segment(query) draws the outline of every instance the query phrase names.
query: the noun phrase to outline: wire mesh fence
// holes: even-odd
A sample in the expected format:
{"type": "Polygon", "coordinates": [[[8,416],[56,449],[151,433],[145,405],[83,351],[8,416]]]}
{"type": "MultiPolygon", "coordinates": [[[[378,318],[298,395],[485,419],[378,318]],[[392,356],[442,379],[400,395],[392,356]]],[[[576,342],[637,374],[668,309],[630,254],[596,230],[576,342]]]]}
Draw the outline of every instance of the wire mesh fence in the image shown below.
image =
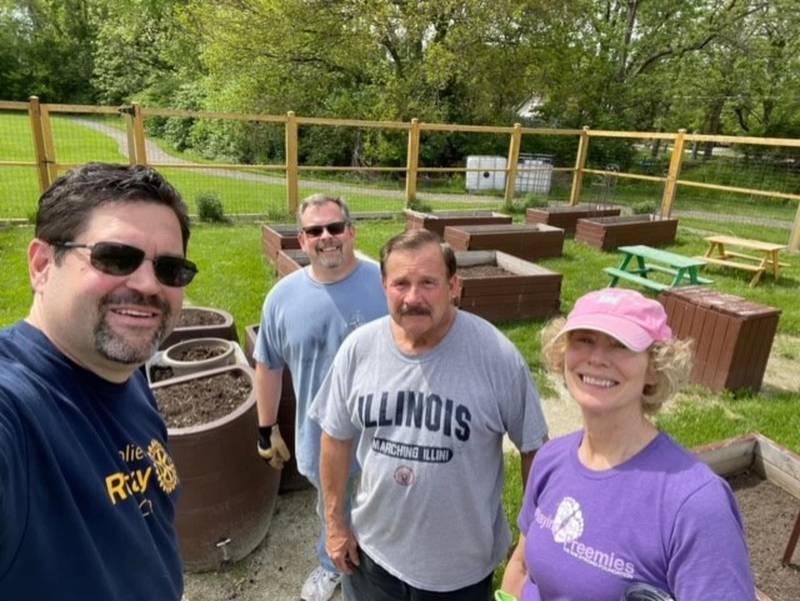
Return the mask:
{"type": "Polygon", "coordinates": [[[0,219],[26,219],[35,212],[35,200],[39,194],[39,188],[36,158],[31,135],[31,121],[25,109],[0,111],[0,166],[0,219]]]}
{"type": "Polygon", "coordinates": [[[726,144],[722,146],[711,143],[694,143],[685,148],[680,177],[681,184],[675,209],[704,214],[720,214],[746,222],[751,219],[761,223],[782,222],[788,228],[795,217],[800,197],[800,148],[745,144],[726,144]],[[710,186],[702,189],[698,184],[710,186]]]}
{"type": "Polygon", "coordinates": [[[796,221],[800,196],[800,143],[793,140],[708,136],[679,133],[560,130],[407,122],[375,122],[302,117],[176,110],[39,104],[0,102],[0,218],[30,218],[43,187],[71,167],[91,161],[149,164],[159,169],[181,191],[193,214],[198,214],[198,199],[211,196],[220,202],[227,216],[261,216],[273,221],[287,219],[299,200],[316,192],[345,197],[357,212],[396,212],[416,201],[439,211],[466,208],[507,208],[581,202],[622,206],[624,212],[679,213],[714,221],[719,217],[790,227],[796,221]]]}

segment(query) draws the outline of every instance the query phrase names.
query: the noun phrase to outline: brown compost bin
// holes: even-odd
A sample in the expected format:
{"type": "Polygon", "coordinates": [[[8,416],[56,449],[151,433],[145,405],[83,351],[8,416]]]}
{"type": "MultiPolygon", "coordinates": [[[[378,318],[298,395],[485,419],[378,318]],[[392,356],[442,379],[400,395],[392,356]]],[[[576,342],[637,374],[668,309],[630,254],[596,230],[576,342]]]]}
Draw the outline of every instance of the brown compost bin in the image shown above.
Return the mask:
{"type": "Polygon", "coordinates": [[[700,286],[669,289],[660,294],[659,299],[665,307],[669,324],[676,336],[682,339],[690,338],[694,340],[694,363],[691,378],[693,382],[707,386],[713,390],[728,389],[734,391],[747,388],[757,393],[762,383],[777,327],[781,310],[750,301],[744,298],[700,286]]]}

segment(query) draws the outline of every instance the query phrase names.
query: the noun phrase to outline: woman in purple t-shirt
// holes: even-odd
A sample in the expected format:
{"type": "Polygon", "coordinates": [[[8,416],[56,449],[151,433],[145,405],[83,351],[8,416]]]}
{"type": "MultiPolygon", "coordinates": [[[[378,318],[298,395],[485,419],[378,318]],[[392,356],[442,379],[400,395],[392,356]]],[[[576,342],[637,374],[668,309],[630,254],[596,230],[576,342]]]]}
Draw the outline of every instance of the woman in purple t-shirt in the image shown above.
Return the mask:
{"type": "Polygon", "coordinates": [[[755,594],[741,518],[734,497],[726,482],[665,434],[658,431],[649,419],[675,392],[690,371],[691,343],[674,339],[661,304],[632,290],[609,288],[581,296],[568,318],[554,321],[543,332],[545,358],[549,368],[562,375],[567,388],[582,411],[584,429],[547,443],[537,454],[529,479],[519,520],[520,540],[503,577],[503,590],[524,601],[620,601],[624,599],[674,599],[678,601],[755,600],[755,594]]]}

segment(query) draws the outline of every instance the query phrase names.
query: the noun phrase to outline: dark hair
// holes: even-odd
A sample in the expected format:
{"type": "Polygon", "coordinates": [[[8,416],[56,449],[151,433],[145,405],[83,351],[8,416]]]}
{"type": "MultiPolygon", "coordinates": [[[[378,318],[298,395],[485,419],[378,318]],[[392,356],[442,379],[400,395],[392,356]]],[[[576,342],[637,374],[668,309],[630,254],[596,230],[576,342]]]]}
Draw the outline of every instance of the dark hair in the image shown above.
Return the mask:
{"type": "Polygon", "coordinates": [[[417,250],[429,244],[434,244],[438,246],[441,252],[447,271],[448,278],[452,278],[455,274],[457,268],[455,255],[449,244],[442,242],[440,237],[434,232],[424,229],[411,229],[393,237],[382,247],[380,254],[380,261],[381,273],[384,278],[386,277],[385,266],[387,261],[392,252],[399,251],[410,251],[417,250]]]}
{"type": "MultiPolygon", "coordinates": [[[[35,237],[52,244],[73,241],[87,225],[90,214],[95,208],[111,202],[148,202],[166,206],[174,212],[180,224],[184,254],[190,237],[188,210],[179,192],[154,169],[139,165],[121,165],[101,163],[89,163],[66,173],[55,181],[40,197],[36,217],[35,237]]],[[[56,258],[60,257],[66,249],[56,248],[56,258]]]]}

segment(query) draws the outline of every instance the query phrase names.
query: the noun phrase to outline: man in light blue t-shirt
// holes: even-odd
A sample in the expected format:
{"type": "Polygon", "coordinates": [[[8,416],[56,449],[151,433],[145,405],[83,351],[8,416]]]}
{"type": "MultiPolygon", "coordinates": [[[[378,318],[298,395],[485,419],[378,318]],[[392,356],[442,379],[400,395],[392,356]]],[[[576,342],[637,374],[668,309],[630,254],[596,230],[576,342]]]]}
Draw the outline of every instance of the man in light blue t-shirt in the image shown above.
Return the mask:
{"type": "MultiPolygon", "coordinates": [[[[354,253],[355,232],[346,203],[342,200],[319,194],[305,199],[298,212],[300,245],[309,257],[309,266],[285,277],[272,288],[265,301],[255,352],[256,366],[256,388],[259,424],[259,453],[274,469],[281,469],[291,456],[276,424],[284,366],[291,371],[297,401],[295,435],[298,471],[307,477],[319,492],[320,427],[307,418],[307,411],[342,341],[356,328],[388,313],[378,264],[359,260],[354,253]]],[[[303,601],[326,601],[331,598],[340,580],[340,575],[325,550],[326,529],[321,499],[317,499],[321,522],[321,534],[317,549],[320,565],[308,576],[301,591],[303,601]]]]}

